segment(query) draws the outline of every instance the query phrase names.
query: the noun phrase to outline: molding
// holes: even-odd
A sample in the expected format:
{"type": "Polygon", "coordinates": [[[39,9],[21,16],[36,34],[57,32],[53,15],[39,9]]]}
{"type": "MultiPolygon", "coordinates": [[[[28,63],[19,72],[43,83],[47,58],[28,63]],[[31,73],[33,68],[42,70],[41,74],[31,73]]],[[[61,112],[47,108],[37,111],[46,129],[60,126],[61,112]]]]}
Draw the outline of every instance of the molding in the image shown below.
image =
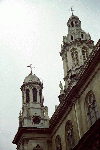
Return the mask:
{"type": "Polygon", "coordinates": [[[44,134],[50,134],[49,128],[43,128],[29,127],[19,127],[17,132],[15,136],[13,141],[12,142],[12,143],[17,145],[20,139],[24,133],[31,133],[44,134]]]}

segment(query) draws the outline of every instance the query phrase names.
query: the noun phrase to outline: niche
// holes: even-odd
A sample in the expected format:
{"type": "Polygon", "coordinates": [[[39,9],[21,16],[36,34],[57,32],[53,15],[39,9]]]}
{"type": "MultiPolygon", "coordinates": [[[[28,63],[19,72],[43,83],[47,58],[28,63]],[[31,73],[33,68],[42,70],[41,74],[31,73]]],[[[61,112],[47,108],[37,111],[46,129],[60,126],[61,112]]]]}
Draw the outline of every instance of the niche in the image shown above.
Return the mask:
{"type": "Polygon", "coordinates": [[[81,38],[83,39],[83,34],[81,34],[81,38]]]}
{"type": "Polygon", "coordinates": [[[73,36],[71,34],[71,40],[73,40],[73,36]]]}

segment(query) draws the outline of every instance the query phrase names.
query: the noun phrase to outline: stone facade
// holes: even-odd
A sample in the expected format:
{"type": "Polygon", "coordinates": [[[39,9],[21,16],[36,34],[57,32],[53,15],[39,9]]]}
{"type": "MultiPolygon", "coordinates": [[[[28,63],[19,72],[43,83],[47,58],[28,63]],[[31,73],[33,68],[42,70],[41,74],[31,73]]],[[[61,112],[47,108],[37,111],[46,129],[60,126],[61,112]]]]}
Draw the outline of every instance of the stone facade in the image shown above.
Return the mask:
{"type": "Polygon", "coordinates": [[[42,94],[43,84],[37,76],[32,74],[32,72],[26,77],[21,87],[22,95],[22,111],[19,116],[19,128],[17,133],[14,138],[13,143],[17,145],[17,150],[72,150],[70,149],[77,150],[96,150],[100,149],[100,118],[99,120],[100,112],[100,99],[99,101],[100,93],[100,39],[95,46],[94,43],[91,39],[90,35],[84,32],[81,28],[81,22],[78,17],[72,14],[67,23],[68,27],[68,35],[63,37],[63,43],[61,46],[61,50],[60,55],[62,58],[63,64],[65,85],[63,86],[60,81],[59,87],[61,88],[60,93],[58,97],[60,102],[51,118],[49,120],[48,113],[48,108],[43,105],[43,98],[42,94]]]}

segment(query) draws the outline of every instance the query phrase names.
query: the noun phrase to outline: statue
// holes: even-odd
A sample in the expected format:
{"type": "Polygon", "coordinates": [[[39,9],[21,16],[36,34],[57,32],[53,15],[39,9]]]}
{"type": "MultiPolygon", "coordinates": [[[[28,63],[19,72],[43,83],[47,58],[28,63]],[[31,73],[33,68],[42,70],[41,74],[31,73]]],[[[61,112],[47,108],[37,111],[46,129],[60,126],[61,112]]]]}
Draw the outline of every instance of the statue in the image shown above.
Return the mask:
{"type": "Polygon", "coordinates": [[[64,94],[63,86],[61,82],[61,80],[59,85],[60,89],[61,87],[60,94],[64,94]]]}
{"type": "Polygon", "coordinates": [[[59,86],[63,91],[63,86],[61,82],[61,80],[59,86]]]}

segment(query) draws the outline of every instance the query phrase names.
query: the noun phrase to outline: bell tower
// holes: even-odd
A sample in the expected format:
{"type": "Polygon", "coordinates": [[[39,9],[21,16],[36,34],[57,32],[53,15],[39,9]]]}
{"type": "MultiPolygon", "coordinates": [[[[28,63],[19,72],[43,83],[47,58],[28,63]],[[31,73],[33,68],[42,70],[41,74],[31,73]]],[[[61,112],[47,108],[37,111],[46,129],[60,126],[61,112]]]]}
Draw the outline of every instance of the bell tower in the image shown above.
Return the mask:
{"type": "Polygon", "coordinates": [[[20,89],[21,89],[22,95],[22,111],[20,111],[19,116],[19,127],[17,132],[13,141],[14,142],[12,143],[17,145],[17,150],[42,150],[46,149],[51,150],[51,138],[49,132],[49,122],[48,111],[48,107],[43,104],[44,103],[44,99],[42,93],[43,88],[43,84],[39,78],[34,74],[33,75],[31,66],[29,66],[31,69],[31,73],[27,76],[26,76],[22,85],[20,89]]]}
{"type": "Polygon", "coordinates": [[[22,127],[37,127],[42,128],[46,127],[45,128],[49,126],[48,108],[48,107],[43,105],[44,101],[44,99],[42,93],[43,88],[43,84],[40,80],[35,74],[33,75],[31,70],[31,73],[26,77],[25,78],[22,87],[21,85],[22,97],[22,112],[20,112],[19,119],[19,126],[22,127]]]}
{"type": "Polygon", "coordinates": [[[79,18],[72,13],[72,14],[67,23],[68,28],[68,32],[67,36],[63,36],[63,44],[61,44],[61,49],[60,56],[62,57],[64,73],[65,89],[67,89],[72,79],[73,80],[76,82],[76,76],[80,69],[84,64],[84,62],[88,59],[89,55],[91,52],[94,46],[94,41],[91,40],[91,37],[89,33],[87,33],[81,29],[81,22],[79,18]]]}

